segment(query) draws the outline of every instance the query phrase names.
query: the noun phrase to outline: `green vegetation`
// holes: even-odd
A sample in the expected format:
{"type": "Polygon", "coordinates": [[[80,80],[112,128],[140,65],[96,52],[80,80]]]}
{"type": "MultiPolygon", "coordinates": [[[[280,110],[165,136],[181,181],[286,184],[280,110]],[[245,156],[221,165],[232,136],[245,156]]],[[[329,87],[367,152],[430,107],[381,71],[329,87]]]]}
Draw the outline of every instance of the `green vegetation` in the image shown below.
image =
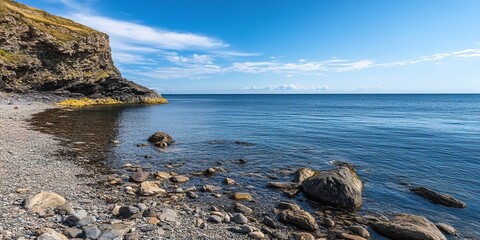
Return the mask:
{"type": "MultiPolygon", "coordinates": [[[[96,105],[111,105],[124,104],[124,102],[115,99],[109,98],[101,99],[97,99],[84,98],[80,99],[68,99],[58,103],[57,104],[64,107],[82,107],[96,105]]],[[[153,98],[146,98],[142,99],[141,103],[146,104],[164,104],[169,103],[167,102],[169,101],[164,98],[160,97],[155,97],[157,98],[151,97],[153,98]]]]}
{"type": "Polygon", "coordinates": [[[21,21],[30,26],[38,29],[49,34],[57,39],[61,41],[67,41],[74,40],[80,36],[88,35],[93,33],[97,33],[97,31],[68,19],[52,15],[46,12],[9,0],[0,0],[0,13],[14,12],[22,17],[15,17],[20,21],[21,21]]]}
{"type": "Polygon", "coordinates": [[[3,49],[0,49],[0,59],[4,60],[6,62],[21,62],[25,60],[26,56],[22,54],[17,54],[9,52],[3,49]]]}

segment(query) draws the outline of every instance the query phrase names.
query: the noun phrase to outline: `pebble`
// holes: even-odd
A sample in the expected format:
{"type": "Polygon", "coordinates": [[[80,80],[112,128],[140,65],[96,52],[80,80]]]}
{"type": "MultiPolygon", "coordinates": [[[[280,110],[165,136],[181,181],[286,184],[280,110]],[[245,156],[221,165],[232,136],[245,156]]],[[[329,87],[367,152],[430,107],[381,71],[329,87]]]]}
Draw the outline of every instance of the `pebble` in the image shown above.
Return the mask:
{"type": "Polygon", "coordinates": [[[265,238],[265,236],[262,232],[258,231],[254,232],[251,232],[247,235],[250,237],[254,239],[261,239],[265,238]]]}
{"type": "Polygon", "coordinates": [[[251,195],[249,194],[251,193],[236,192],[238,193],[234,193],[231,197],[231,199],[239,201],[251,201],[253,199],[251,195]]]}
{"type": "Polygon", "coordinates": [[[238,224],[246,224],[250,221],[241,213],[236,213],[238,214],[235,214],[233,218],[233,222],[237,223],[238,224]]]}
{"type": "Polygon", "coordinates": [[[208,222],[216,223],[220,223],[224,220],[219,216],[215,215],[211,215],[208,219],[208,222]]]}
{"type": "Polygon", "coordinates": [[[83,234],[85,238],[94,239],[96,239],[100,236],[101,232],[96,226],[91,226],[93,227],[87,227],[83,229],[83,234]]]}

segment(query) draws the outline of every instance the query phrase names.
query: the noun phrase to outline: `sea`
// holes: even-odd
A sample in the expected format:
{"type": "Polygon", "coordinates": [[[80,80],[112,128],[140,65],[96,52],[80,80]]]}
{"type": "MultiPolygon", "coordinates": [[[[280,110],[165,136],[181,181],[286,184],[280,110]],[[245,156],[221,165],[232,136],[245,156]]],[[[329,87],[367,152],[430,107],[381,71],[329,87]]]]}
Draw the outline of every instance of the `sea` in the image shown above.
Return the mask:
{"type": "MultiPolygon", "coordinates": [[[[189,173],[211,167],[223,167],[226,171],[208,180],[221,184],[223,177],[230,177],[248,189],[259,203],[269,204],[287,198],[275,190],[268,189],[264,186],[274,178],[288,181],[292,176],[279,174],[286,171],[304,167],[320,170],[331,169],[345,163],[353,165],[364,184],[361,214],[378,213],[386,214],[399,213],[410,213],[422,215],[434,222],[442,222],[452,225],[462,234],[462,238],[480,239],[480,95],[472,94],[269,94],[206,95],[164,95],[170,103],[164,105],[87,107],[71,111],[53,110],[36,116],[33,121],[44,130],[54,127],[59,138],[70,139],[68,144],[75,146],[84,143],[87,149],[107,167],[121,169],[125,163],[139,164],[153,171],[168,170],[172,168],[179,173],[189,173]],[[465,209],[451,208],[435,204],[410,192],[409,187],[423,186],[438,192],[451,195],[467,204],[465,209]],[[168,132],[177,142],[164,150],[153,147],[136,147],[157,131],[168,132]],[[245,160],[247,164],[238,164],[239,159],[245,160]]],[[[296,200],[308,205],[301,194],[296,200]]],[[[202,185],[204,180],[190,183],[202,185]]]]}

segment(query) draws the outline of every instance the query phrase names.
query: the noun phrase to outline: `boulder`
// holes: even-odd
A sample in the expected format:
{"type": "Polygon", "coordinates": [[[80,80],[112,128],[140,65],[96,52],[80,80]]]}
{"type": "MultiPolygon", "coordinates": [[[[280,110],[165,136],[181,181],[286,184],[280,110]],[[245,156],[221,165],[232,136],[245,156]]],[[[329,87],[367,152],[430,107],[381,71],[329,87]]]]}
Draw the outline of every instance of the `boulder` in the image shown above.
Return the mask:
{"type": "Polygon", "coordinates": [[[309,178],[315,175],[315,171],[312,170],[308,168],[301,168],[296,171],[294,176],[293,181],[294,182],[301,184],[302,184],[304,180],[309,178]]]}
{"type": "Polygon", "coordinates": [[[285,210],[280,213],[280,220],[284,223],[290,224],[304,230],[313,231],[319,229],[318,224],[317,224],[315,219],[312,215],[307,212],[303,210],[285,210]]]}
{"type": "Polygon", "coordinates": [[[161,147],[165,147],[170,145],[175,142],[174,141],[173,138],[169,135],[165,133],[161,132],[156,132],[148,138],[148,141],[154,143],[156,146],[161,147]]]}
{"type": "Polygon", "coordinates": [[[360,207],[362,204],[362,193],[363,185],[353,170],[347,167],[343,167],[327,171],[322,171],[314,176],[307,179],[302,183],[302,189],[307,197],[336,207],[351,209],[360,207]]]}
{"type": "Polygon", "coordinates": [[[438,229],[434,224],[425,218],[421,216],[414,215],[408,214],[399,214],[389,221],[379,221],[371,223],[372,229],[382,235],[394,240],[401,240],[405,239],[414,240],[446,240],[445,236],[438,229]]]}
{"type": "Polygon", "coordinates": [[[50,228],[43,228],[37,231],[38,236],[37,239],[40,240],[66,240],[68,239],[65,235],[61,234],[50,228]]]}
{"type": "Polygon", "coordinates": [[[449,207],[460,208],[465,208],[466,206],[467,205],[463,202],[456,199],[449,195],[435,192],[427,188],[423,187],[414,187],[416,188],[411,188],[410,191],[434,203],[442,205],[449,207]]]}
{"type": "Polygon", "coordinates": [[[38,212],[43,210],[47,208],[54,208],[58,206],[64,205],[66,203],[65,199],[61,196],[55,193],[51,192],[41,192],[36,195],[30,197],[25,200],[24,205],[27,210],[33,212],[38,212]]]}

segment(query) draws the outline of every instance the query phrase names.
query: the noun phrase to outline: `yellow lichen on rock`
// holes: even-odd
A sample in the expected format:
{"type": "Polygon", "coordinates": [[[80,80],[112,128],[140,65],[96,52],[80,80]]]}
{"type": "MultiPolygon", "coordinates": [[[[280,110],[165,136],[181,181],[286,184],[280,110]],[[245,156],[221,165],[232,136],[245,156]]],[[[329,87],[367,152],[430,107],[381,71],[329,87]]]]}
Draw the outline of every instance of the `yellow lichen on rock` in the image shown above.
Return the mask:
{"type": "Polygon", "coordinates": [[[168,103],[168,100],[162,97],[153,97],[151,98],[145,98],[141,100],[141,103],[148,104],[164,104],[168,103]]]}
{"type": "Polygon", "coordinates": [[[102,99],[97,99],[83,98],[81,99],[68,99],[58,103],[57,104],[61,106],[68,107],[81,107],[95,105],[108,105],[121,104],[124,102],[110,98],[102,99]]]}

